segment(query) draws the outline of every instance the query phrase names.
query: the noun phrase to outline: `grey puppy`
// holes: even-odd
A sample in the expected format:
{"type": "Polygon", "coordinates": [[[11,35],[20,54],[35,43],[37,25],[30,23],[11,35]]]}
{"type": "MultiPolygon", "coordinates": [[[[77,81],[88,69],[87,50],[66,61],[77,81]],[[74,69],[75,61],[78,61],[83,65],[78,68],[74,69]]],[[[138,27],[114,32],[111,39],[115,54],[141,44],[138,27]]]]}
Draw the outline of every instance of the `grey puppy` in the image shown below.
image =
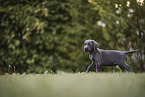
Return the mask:
{"type": "Polygon", "coordinates": [[[84,44],[84,50],[85,52],[89,52],[89,57],[92,62],[92,64],[88,66],[87,70],[85,71],[88,72],[91,70],[92,70],[92,68],[96,67],[96,72],[100,72],[101,65],[102,66],[116,66],[118,65],[122,72],[126,72],[124,71],[127,70],[130,72],[132,71],[131,67],[126,64],[127,58],[127,54],[132,53],[134,53],[138,51],[138,50],[129,51],[121,52],[123,51],[107,50],[102,50],[98,48],[99,44],[96,41],[92,40],[86,40],[84,44]]]}

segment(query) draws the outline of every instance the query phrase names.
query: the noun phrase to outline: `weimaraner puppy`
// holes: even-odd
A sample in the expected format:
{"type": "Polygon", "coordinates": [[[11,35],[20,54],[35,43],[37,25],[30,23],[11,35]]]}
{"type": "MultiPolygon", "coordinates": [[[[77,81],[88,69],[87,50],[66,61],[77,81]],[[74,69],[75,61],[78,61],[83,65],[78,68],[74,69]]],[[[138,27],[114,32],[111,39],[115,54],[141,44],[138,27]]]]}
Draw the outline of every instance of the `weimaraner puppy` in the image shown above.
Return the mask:
{"type": "Polygon", "coordinates": [[[84,44],[84,50],[85,52],[89,52],[89,57],[92,62],[92,64],[88,66],[87,71],[86,69],[86,73],[90,71],[93,67],[96,67],[96,72],[100,72],[101,65],[102,66],[117,66],[117,64],[120,68],[122,72],[126,72],[124,71],[127,70],[130,72],[132,71],[131,67],[126,64],[127,58],[127,54],[132,53],[134,53],[138,51],[139,50],[128,51],[122,52],[124,51],[107,50],[102,50],[98,48],[99,44],[96,41],[92,40],[86,40],[84,44]]]}

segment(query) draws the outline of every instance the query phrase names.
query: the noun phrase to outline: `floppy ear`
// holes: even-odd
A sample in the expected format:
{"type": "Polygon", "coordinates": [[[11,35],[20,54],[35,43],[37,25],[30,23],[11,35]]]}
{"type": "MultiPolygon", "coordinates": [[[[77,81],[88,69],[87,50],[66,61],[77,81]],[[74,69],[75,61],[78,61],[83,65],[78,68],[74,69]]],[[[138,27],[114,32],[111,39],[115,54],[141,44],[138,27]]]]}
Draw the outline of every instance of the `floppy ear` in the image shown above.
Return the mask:
{"type": "Polygon", "coordinates": [[[94,48],[94,50],[95,52],[98,47],[100,45],[95,41],[93,40],[94,48]]]}

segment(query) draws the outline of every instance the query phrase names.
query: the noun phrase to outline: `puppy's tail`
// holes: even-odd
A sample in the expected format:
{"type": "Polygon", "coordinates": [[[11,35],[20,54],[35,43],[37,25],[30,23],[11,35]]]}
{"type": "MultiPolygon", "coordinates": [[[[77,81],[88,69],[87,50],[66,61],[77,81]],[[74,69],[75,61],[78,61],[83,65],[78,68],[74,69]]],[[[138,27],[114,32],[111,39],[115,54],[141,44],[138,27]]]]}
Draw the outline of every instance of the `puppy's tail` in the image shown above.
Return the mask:
{"type": "Polygon", "coordinates": [[[122,53],[127,54],[138,52],[138,50],[132,50],[134,51],[128,51],[122,53]]]}

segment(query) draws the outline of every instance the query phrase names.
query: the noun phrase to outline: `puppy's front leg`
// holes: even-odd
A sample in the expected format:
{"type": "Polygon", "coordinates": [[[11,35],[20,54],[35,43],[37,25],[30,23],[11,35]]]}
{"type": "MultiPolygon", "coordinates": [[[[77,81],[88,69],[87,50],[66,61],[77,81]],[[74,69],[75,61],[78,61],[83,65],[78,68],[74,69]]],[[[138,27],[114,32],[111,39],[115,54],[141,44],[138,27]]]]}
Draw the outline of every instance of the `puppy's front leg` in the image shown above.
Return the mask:
{"type": "Polygon", "coordinates": [[[94,66],[95,68],[95,65],[93,61],[92,64],[88,66],[87,71],[86,69],[86,73],[90,71],[90,69],[91,71],[94,66]]]}
{"type": "Polygon", "coordinates": [[[96,72],[100,72],[100,65],[98,64],[96,64],[96,72]]]}

